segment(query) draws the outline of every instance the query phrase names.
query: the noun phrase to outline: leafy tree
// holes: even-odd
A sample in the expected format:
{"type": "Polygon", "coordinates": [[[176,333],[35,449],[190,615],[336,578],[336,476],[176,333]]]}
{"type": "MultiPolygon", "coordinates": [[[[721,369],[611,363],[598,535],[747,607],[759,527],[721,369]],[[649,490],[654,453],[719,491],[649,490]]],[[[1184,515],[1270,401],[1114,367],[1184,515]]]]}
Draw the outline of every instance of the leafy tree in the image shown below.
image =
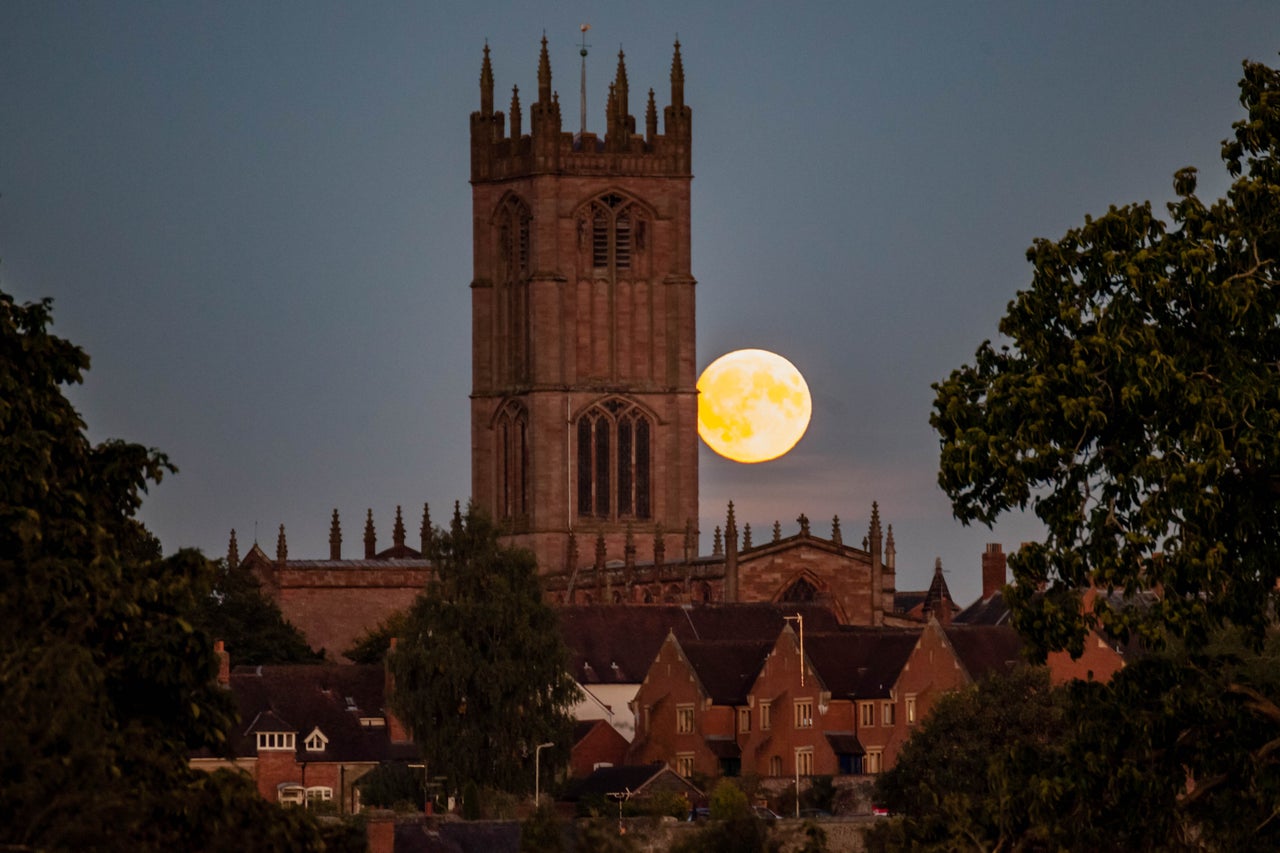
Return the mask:
{"type": "Polygon", "coordinates": [[[323,660],[323,653],[311,650],[299,630],[285,619],[277,604],[263,593],[259,581],[246,566],[229,567],[225,561],[218,561],[211,594],[201,597],[194,621],[196,626],[209,636],[225,641],[234,663],[250,665],[268,664],[311,663],[323,660]]]}
{"type": "Polygon", "coordinates": [[[1157,644],[1170,634],[1201,645],[1214,626],[1232,622],[1261,637],[1280,564],[1280,370],[1280,286],[1280,71],[1246,61],[1239,99],[1248,113],[1221,148],[1232,182],[1225,198],[1207,203],[1196,196],[1196,171],[1177,171],[1166,224],[1145,203],[1114,207],[1055,242],[1037,239],[1026,255],[1034,268],[1031,289],[1018,293],[998,327],[1007,345],[982,344],[974,360],[937,385],[931,423],[941,436],[940,482],[961,521],[991,523],[1006,511],[1031,507],[1046,526],[1045,542],[1026,545],[1009,559],[1015,583],[1009,591],[1015,625],[1039,656],[1055,648],[1080,653],[1087,627],[1099,626],[1157,644]],[[1079,607],[1077,592],[1087,587],[1128,592],[1159,588],[1164,594],[1148,608],[1079,607]]]}
{"type": "Polygon", "coordinates": [[[906,816],[905,826],[883,825],[877,828],[878,849],[909,850],[997,849],[1030,834],[1029,789],[1013,781],[1031,774],[1041,765],[1038,756],[1055,743],[1066,720],[1065,695],[1050,685],[1047,669],[1022,667],[1010,673],[991,676],[980,683],[943,696],[906,743],[895,765],[876,779],[876,799],[892,811],[906,816]]]}
{"type": "Polygon", "coordinates": [[[381,664],[385,661],[392,639],[404,636],[407,616],[407,611],[398,611],[393,612],[377,625],[368,629],[356,639],[351,647],[343,651],[343,655],[353,662],[359,664],[381,664]]]}
{"type": "Polygon", "coordinates": [[[521,853],[556,853],[564,848],[564,824],[556,812],[554,804],[548,799],[542,803],[521,826],[520,849],[521,853]]]}
{"type": "Polygon", "coordinates": [[[383,763],[361,777],[356,784],[359,789],[362,804],[372,807],[421,812],[425,807],[425,795],[421,770],[402,763],[383,763]]]}
{"type": "Polygon", "coordinates": [[[80,381],[90,362],[83,350],[50,333],[51,302],[17,305],[11,296],[0,291],[0,626],[0,716],[6,728],[0,743],[0,846],[28,849],[122,850],[225,849],[317,850],[323,843],[318,827],[306,814],[289,814],[262,800],[249,780],[231,773],[203,774],[189,769],[187,755],[196,748],[223,749],[234,712],[229,696],[215,684],[217,664],[210,639],[192,626],[196,601],[212,584],[212,565],[195,551],[183,551],[161,560],[159,544],[134,517],[148,484],[175,470],[163,454],[120,440],[91,445],[81,418],[63,394],[62,386],[80,381]]]}
{"type": "Polygon", "coordinates": [[[554,611],[543,602],[532,553],[500,546],[497,528],[477,510],[469,507],[465,519],[456,509],[450,531],[437,535],[429,555],[434,571],[426,592],[418,597],[407,616],[405,631],[389,660],[395,680],[394,704],[431,766],[432,775],[446,775],[455,788],[469,783],[511,792],[533,790],[536,745],[553,741],[556,753],[567,754],[572,721],[566,711],[576,697],[554,611]]]}
{"type": "Polygon", "coordinates": [[[671,847],[674,853],[756,853],[777,849],[778,845],[770,841],[767,825],[753,814],[746,794],[730,780],[725,779],[717,784],[710,796],[710,822],[695,833],[688,834],[671,847]]]}

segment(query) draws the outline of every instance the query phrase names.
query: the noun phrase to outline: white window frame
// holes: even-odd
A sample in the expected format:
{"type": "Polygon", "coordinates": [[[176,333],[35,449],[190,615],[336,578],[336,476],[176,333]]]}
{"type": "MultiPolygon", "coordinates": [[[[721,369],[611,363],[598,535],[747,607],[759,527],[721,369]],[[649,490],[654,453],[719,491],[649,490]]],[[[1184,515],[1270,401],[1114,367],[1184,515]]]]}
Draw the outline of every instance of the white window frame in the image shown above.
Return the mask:
{"type": "Polygon", "coordinates": [[[807,729],[813,727],[813,699],[797,699],[794,703],[794,724],[796,729],[807,729]]]}
{"type": "Polygon", "coordinates": [[[892,701],[887,701],[882,704],[881,715],[882,726],[894,726],[896,719],[895,706],[892,701]]]}
{"type": "Polygon", "coordinates": [[[321,752],[326,750],[329,740],[317,726],[307,737],[303,743],[307,752],[321,752]]]}
{"type": "Polygon", "coordinates": [[[677,734],[693,734],[695,727],[695,714],[694,705],[690,704],[682,704],[677,706],[676,711],[676,726],[677,734]]]}
{"type": "Polygon", "coordinates": [[[864,759],[864,773],[870,775],[875,775],[882,772],[883,754],[881,748],[867,749],[864,759]]]}
{"type": "Polygon", "coordinates": [[[864,728],[875,727],[875,711],[874,702],[860,702],[858,706],[860,726],[864,728]]]}
{"type": "Polygon", "coordinates": [[[296,734],[292,732],[257,732],[257,751],[291,751],[296,749],[296,734]]]}
{"type": "Polygon", "coordinates": [[[771,730],[771,701],[762,701],[760,704],[760,731],[766,731],[771,730]]]}
{"type": "Polygon", "coordinates": [[[305,798],[307,803],[319,801],[331,801],[333,798],[333,789],[328,786],[310,786],[305,789],[305,798]]]}
{"type": "Polygon", "coordinates": [[[794,750],[796,773],[800,776],[812,776],[814,765],[814,751],[812,747],[799,747],[794,750]]]}
{"type": "Polygon", "coordinates": [[[676,771],[682,778],[689,778],[694,773],[694,754],[690,752],[676,754],[676,771]]]}
{"type": "Polygon", "coordinates": [[[914,726],[917,722],[917,697],[914,694],[905,696],[905,713],[907,726],[914,726]]]}

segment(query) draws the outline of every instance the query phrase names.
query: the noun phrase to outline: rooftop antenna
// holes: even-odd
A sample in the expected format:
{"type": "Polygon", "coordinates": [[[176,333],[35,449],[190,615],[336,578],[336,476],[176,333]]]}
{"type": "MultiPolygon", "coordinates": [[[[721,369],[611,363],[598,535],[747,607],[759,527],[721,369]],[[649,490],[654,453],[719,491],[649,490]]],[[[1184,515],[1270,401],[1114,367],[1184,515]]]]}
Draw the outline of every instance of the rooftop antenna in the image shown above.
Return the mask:
{"type": "Polygon", "coordinates": [[[581,64],[580,105],[581,121],[580,134],[585,134],[587,130],[587,80],[586,61],[589,46],[586,41],[586,34],[590,27],[588,23],[581,23],[580,30],[582,39],[580,48],[581,64]]]}

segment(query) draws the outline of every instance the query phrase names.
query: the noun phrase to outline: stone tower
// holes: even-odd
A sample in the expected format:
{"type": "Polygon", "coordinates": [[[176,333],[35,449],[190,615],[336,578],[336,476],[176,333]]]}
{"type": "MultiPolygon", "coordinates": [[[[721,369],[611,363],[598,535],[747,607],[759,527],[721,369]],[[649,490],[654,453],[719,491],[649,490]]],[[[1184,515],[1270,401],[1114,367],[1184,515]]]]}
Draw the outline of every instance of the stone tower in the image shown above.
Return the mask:
{"type": "Polygon", "coordinates": [[[513,88],[508,115],[494,109],[494,79],[486,45],[480,79],[480,109],[471,115],[471,183],[473,188],[472,497],[507,530],[510,542],[534,549],[542,572],[572,568],[571,534],[578,543],[604,538],[608,560],[623,560],[628,529],[651,553],[656,534],[664,537],[666,553],[679,553],[686,523],[698,517],[694,279],[690,267],[691,114],[683,99],[684,74],[678,41],[675,47],[661,135],[653,90],[648,92],[643,134],[636,132],[623,53],[608,92],[606,134],[563,132],[558,94],[553,91],[545,36],[538,65],[536,99],[529,107],[526,133],[518,89],[513,88]]]}

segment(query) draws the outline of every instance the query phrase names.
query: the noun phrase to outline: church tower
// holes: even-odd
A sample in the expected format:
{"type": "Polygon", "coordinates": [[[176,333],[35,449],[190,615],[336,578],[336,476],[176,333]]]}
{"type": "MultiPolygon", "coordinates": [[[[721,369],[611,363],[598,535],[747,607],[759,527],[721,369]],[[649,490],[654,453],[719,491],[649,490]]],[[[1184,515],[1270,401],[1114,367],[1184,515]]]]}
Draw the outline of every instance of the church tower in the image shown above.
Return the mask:
{"type": "Polygon", "coordinates": [[[504,528],[511,543],[532,548],[544,573],[590,564],[602,540],[607,560],[621,560],[641,542],[640,561],[651,558],[655,542],[669,554],[681,552],[687,524],[697,524],[698,502],[694,280],[690,260],[691,112],[683,97],[684,74],[678,41],[675,46],[661,135],[653,90],[649,89],[642,134],[630,112],[629,82],[622,52],[608,93],[606,134],[564,132],[544,35],[538,67],[536,100],[528,107],[527,133],[518,90],[513,86],[509,114],[494,110],[494,79],[486,44],[480,79],[480,110],[471,114],[471,183],[473,188],[472,375],[471,414],[473,500],[504,528]]]}

